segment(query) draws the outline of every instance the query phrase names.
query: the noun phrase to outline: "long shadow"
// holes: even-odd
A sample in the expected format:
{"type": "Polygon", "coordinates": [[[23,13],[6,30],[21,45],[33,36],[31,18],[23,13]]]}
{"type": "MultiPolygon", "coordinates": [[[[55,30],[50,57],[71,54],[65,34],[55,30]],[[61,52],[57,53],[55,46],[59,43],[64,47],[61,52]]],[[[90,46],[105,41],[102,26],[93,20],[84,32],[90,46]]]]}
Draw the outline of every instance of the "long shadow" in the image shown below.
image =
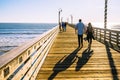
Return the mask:
{"type": "Polygon", "coordinates": [[[82,56],[83,57],[78,57],[78,60],[75,71],[79,71],[88,61],[92,55],[93,51],[87,51],[87,49],[83,51],[82,56]]]}
{"type": "Polygon", "coordinates": [[[118,75],[116,67],[114,63],[114,61],[112,57],[112,54],[111,54],[108,42],[105,42],[105,46],[106,48],[107,54],[109,61],[110,66],[112,75],[113,76],[113,80],[119,80],[118,76],[116,75],[118,75]]]}
{"type": "MultiPolygon", "coordinates": [[[[109,47],[120,53],[120,46],[115,45],[117,44],[107,43],[108,48],[109,47]]],[[[95,39],[98,41],[102,43],[103,44],[105,44],[106,42],[105,43],[103,39],[102,41],[99,39],[95,39]]]]}
{"type": "Polygon", "coordinates": [[[53,69],[54,72],[52,73],[48,79],[49,80],[53,80],[59,72],[64,71],[72,65],[75,61],[77,57],[76,56],[78,52],[80,49],[81,48],[76,48],[78,49],[75,49],[72,53],[67,56],[65,56],[56,63],[53,69]]]}

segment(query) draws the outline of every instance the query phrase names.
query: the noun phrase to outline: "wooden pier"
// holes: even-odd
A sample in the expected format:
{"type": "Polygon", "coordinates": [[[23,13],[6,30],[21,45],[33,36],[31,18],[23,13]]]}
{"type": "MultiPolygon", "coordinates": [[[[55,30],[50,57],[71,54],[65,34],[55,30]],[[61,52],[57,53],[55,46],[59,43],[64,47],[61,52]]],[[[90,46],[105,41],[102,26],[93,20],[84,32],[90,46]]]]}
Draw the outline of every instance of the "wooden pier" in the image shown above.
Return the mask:
{"type": "MultiPolygon", "coordinates": [[[[65,32],[59,32],[59,33],[56,38],[42,66],[37,75],[36,80],[119,80],[120,78],[120,53],[110,48],[109,47],[107,44],[103,44],[95,40],[94,39],[92,45],[91,49],[94,50],[89,52],[87,50],[88,43],[89,42],[85,41],[84,42],[83,48],[78,48],[77,39],[77,34],[75,34],[75,30],[71,27],[67,26],[67,31],[65,32]]],[[[85,38],[85,35],[84,36],[85,38]]]]}
{"type": "MultiPolygon", "coordinates": [[[[85,41],[84,40],[84,44],[82,48],[78,48],[77,34],[75,34],[75,29],[69,26],[71,25],[67,25],[67,31],[65,32],[59,32],[59,27],[57,26],[51,29],[32,40],[20,46],[15,48],[4,54],[0,56],[0,80],[119,80],[120,78],[120,32],[118,31],[103,29],[98,28],[94,28],[96,40],[93,40],[92,46],[92,50],[88,52],[87,47],[89,42],[85,41]],[[106,37],[104,37],[104,33],[106,33],[106,37]]],[[[86,36],[85,34],[84,37],[86,36]]]]}

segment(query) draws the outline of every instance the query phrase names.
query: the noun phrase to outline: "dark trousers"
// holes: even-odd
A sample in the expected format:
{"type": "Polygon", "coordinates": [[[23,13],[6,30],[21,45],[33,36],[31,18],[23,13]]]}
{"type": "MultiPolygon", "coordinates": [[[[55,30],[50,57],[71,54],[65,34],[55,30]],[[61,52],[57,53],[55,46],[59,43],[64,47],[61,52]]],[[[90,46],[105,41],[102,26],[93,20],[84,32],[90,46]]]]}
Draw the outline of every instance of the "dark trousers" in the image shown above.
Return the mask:
{"type": "Polygon", "coordinates": [[[87,35],[88,45],[88,49],[90,50],[91,49],[92,39],[96,40],[95,39],[93,35],[94,34],[90,32],[89,31],[87,35]]]}
{"type": "Polygon", "coordinates": [[[95,39],[92,33],[90,31],[87,35],[88,44],[89,42],[91,44],[92,43],[92,39],[95,39]]]}
{"type": "Polygon", "coordinates": [[[83,45],[83,35],[78,35],[78,42],[79,48],[82,43],[82,47],[83,45]]]}

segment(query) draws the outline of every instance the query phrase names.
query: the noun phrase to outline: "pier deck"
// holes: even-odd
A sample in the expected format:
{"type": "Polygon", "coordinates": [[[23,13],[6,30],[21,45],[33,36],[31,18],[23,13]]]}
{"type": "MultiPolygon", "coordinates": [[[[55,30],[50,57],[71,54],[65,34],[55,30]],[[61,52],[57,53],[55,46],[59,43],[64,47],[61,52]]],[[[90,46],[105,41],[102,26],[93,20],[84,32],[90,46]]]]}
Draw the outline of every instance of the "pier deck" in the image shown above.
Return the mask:
{"type": "Polygon", "coordinates": [[[95,40],[93,40],[92,47],[90,48],[94,51],[87,52],[87,45],[88,45],[87,41],[84,41],[84,43],[83,48],[80,49],[76,48],[78,47],[77,40],[77,36],[73,28],[67,26],[67,30],[68,31],[59,33],[54,42],[51,49],[50,50],[46,58],[44,63],[37,76],[36,80],[119,80],[120,78],[120,53],[108,47],[108,46],[101,43],[95,40]]]}

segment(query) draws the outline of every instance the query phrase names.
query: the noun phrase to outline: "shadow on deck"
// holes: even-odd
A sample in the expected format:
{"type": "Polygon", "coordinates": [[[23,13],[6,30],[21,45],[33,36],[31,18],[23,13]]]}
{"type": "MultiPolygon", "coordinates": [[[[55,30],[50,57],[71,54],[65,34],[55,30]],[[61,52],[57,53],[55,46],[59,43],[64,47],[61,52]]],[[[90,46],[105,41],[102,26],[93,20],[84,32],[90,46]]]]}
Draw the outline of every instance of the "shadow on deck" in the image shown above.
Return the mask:
{"type": "Polygon", "coordinates": [[[75,35],[74,30],[73,28],[67,26],[67,30],[68,31],[59,33],[51,49],[48,54],[44,63],[38,74],[36,79],[39,80],[71,80],[78,80],[85,79],[93,80],[97,79],[104,80],[104,79],[109,80],[119,80],[120,78],[120,60],[120,56],[119,52],[116,51],[112,49],[107,45],[109,43],[106,43],[106,45],[100,43],[95,40],[93,40],[92,47],[92,51],[89,51],[88,53],[87,46],[88,45],[87,41],[84,41],[84,45],[83,48],[78,48],[77,45],[77,35],[75,35]]]}

